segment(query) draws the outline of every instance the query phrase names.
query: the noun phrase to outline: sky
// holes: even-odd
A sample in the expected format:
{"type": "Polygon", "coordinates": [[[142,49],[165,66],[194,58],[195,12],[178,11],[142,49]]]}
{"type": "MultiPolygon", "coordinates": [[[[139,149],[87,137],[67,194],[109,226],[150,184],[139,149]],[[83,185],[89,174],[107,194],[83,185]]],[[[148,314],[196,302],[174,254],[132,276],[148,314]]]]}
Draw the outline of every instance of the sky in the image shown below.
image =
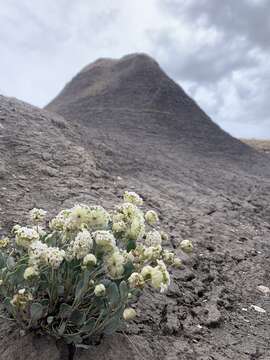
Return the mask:
{"type": "Polygon", "coordinates": [[[270,138],[270,0],[98,0],[0,0],[0,94],[16,97],[39,107],[45,106],[82,67],[101,57],[118,58],[129,53],[144,52],[155,58],[161,66],[222,128],[236,137],[255,138],[270,138]]]}

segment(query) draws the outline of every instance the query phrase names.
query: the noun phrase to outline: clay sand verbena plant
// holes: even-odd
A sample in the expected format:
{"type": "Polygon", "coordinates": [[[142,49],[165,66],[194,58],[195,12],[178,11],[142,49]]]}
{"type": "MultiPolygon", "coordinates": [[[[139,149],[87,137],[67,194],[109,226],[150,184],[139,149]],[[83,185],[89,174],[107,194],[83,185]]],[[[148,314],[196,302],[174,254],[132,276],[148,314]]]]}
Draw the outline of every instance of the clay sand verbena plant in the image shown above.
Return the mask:
{"type": "MultiPolygon", "coordinates": [[[[125,192],[123,202],[110,213],[100,206],[76,205],[72,208],[63,210],[45,226],[47,214],[43,209],[33,209],[30,213],[31,227],[17,225],[12,229],[13,237],[0,239],[0,296],[5,314],[18,323],[23,331],[31,330],[63,339],[66,343],[80,346],[103,334],[111,334],[119,328],[122,322],[134,319],[136,315],[135,304],[136,298],[147,285],[161,292],[165,292],[171,282],[167,266],[181,267],[181,260],[175,254],[162,247],[162,241],[168,235],[156,229],[159,221],[157,213],[151,209],[145,213],[141,210],[143,199],[135,192],[125,192]]],[[[193,249],[190,240],[184,240],[181,244],[182,250],[189,252],[193,249]]]]}

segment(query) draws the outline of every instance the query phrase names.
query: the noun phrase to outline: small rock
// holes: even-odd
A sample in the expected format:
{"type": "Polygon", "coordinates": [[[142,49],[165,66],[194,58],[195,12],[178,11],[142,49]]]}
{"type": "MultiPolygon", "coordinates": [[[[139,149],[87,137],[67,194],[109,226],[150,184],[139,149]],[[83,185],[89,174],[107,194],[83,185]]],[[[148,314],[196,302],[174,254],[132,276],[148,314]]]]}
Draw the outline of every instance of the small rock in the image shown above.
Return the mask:
{"type": "Polygon", "coordinates": [[[252,305],[249,307],[260,313],[267,313],[265,312],[267,311],[262,308],[256,305],[252,305]]]}
{"type": "Polygon", "coordinates": [[[269,295],[270,293],[270,288],[266,286],[262,285],[258,285],[260,286],[257,286],[257,290],[265,295],[269,295]]]}
{"type": "Polygon", "coordinates": [[[205,325],[209,327],[218,327],[222,320],[222,316],[220,312],[217,308],[215,304],[210,304],[207,308],[208,312],[208,316],[205,322],[205,325]]]}

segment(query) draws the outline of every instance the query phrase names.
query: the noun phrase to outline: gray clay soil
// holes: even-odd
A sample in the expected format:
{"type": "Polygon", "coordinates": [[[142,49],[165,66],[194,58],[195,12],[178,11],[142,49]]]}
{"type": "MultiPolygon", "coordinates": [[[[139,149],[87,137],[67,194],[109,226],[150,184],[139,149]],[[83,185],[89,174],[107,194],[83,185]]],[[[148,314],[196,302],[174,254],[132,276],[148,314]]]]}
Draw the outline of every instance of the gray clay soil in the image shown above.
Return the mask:
{"type": "MultiPolygon", "coordinates": [[[[148,291],[138,300],[138,318],[112,337],[102,339],[100,343],[87,350],[75,351],[74,360],[91,360],[179,360],[270,360],[270,296],[260,292],[257,287],[261,285],[270,287],[270,156],[259,153],[222,131],[160,68],[154,60],[143,54],[128,55],[120,60],[101,59],[83,69],[43,111],[12,98],[0,97],[0,222],[3,234],[17,221],[26,221],[26,211],[37,205],[53,212],[78,202],[93,203],[98,202],[109,208],[119,200],[124,190],[135,190],[144,198],[146,207],[151,207],[159,213],[162,227],[172,236],[165,246],[178,252],[177,246],[182,239],[189,238],[194,242],[195,253],[189,258],[180,253],[186,268],[172,272],[172,283],[166,296],[148,291]],[[257,312],[251,305],[256,305],[264,309],[265,313],[257,312]]],[[[21,337],[16,326],[0,320],[0,360],[69,359],[69,349],[49,338],[41,338],[33,334],[21,337]]]]}

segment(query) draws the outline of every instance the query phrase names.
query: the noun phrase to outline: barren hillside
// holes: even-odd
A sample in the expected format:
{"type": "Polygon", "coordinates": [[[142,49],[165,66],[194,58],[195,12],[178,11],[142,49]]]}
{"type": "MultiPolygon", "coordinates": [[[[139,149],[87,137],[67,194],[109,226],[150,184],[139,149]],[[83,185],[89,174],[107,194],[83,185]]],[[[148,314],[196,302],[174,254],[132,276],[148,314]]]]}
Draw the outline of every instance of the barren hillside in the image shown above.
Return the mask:
{"type": "MultiPolygon", "coordinates": [[[[122,332],[103,340],[101,344],[84,352],[78,350],[74,359],[116,360],[120,359],[135,360],[213,359],[217,360],[234,359],[245,360],[270,358],[269,327],[270,300],[256,288],[260,285],[270,286],[270,206],[269,158],[222,131],[177,84],[167,77],[154,60],[144,55],[130,55],[118,60],[107,59],[99,60],[83,69],[43,111],[13,99],[0,97],[1,211],[3,225],[11,224],[11,219],[24,218],[26,209],[36,206],[59,209],[73,202],[98,200],[108,207],[127,189],[135,190],[143,196],[146,203],[159,213],[163,226],[171,235],[166,247],[176,249],[180,239],[189,238],[194,242],[195,251],[191,259],[183,258],[187,268],[172,273],[172,284],[166,296],[154,294],[149,290],[138,302],[138,318],[122,332]],[[251,305],[261,306],[267,313],[258,313],[251,305]]],[[[3,336],[0,343],[3,350],[2,359],[19,359],[16,349],[24,347],[24,356],[31,360],[37,358],[36,346],[45,346],[55,360],[68,359],[65,349],[57,348],[54,343],[42,341],[29,335],[21,339],[15,330],[6,337],[6,323],[2,324],[0,332],[3,336]]]]}
{"type": "Polygon", "coordinates": [[[241,141],[245,143],[259,151],[265,153],[270,153],[270,140],[266,140],[250,139],[242,139],[241,141]]]}

